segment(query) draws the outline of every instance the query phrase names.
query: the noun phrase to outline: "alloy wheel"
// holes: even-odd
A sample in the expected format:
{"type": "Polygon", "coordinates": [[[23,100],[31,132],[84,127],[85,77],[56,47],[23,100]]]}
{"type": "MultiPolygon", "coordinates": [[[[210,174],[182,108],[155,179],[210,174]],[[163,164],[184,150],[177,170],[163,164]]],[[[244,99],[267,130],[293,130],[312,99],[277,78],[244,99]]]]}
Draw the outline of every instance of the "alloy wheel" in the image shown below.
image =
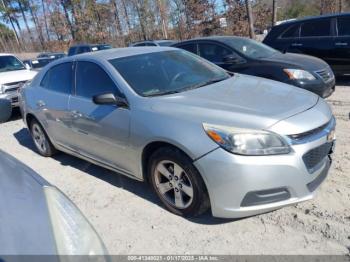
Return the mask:
{"type": "Polygon", "coordinates": [[[47,144],[46,137],[41,127],[36,123],[32,125],[32,134],[34,142],[36,146],[40,152],[45,153],[47,150],[47,144]]]}
{"type": "Polygon", "coordinates": [[[169,160],[164,160],[159,162],[154,171],[154,175],[156,188],[159,193],[164,200],[171,205],[179,209],[184,209],[190,206],[193,200],[193,196],[194,192],[193,187],[191,181],[189,177],[181,166],[174,162],[169,160]]]}

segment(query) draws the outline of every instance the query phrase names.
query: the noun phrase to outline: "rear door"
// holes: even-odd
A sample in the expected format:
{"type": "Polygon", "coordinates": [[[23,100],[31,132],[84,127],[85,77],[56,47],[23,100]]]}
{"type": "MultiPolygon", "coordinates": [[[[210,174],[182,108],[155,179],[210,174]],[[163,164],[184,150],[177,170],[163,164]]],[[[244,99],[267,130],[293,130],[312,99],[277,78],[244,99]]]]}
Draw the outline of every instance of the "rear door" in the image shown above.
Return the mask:
{"type": "Polygon", "coordinates": [[[66,62],[53,67],[45,74],[35,95],[36,99],[35,105],[41,120],[42,120],[49,135],[54,141],[61,144],[67,144],[67,138],[71,135],[70,124],[68,109],[68,103],[72,92],[73,70],[73,62],[66,62]]]}
{"type": "Polygon", "coordinates": [[[300,32],[299,45],[296,49],[302,53],[317,57],[322,59],[331,64],[331,50],[333,49],[334,33],[334,24],[333,19],[329,18],[320,19],[307,21],[306,21],[301,24],[300,32]]]}
{"type": "Polygon", "coordinates": [[[129,135],[130,109],[119,108],[115,105],[98,105],[92,102],[93,96],[108,93],[113,93],[119,96],[123,96],[120,91],[108,73],[99,65],[93,62],[83,61],[79,61],[76,65],[76,84],[75,93],[72,97],[69,104],[69,109],[71,114],[72,126],[74,134],[71,138],[71,143],[75,145],[73,149],[86,156],[103,163],[120,169],[127,172],[127,165],[129,162],[126,152],[126,148],[128,144],[129,135]]]}
{"type": "Polygon", "coordinates": [[[350,16],[341,16],[337,18],[337,36],[335,37],[331,60],[332,67],[335,72],[339,74],[350,74],[350,16]]]}

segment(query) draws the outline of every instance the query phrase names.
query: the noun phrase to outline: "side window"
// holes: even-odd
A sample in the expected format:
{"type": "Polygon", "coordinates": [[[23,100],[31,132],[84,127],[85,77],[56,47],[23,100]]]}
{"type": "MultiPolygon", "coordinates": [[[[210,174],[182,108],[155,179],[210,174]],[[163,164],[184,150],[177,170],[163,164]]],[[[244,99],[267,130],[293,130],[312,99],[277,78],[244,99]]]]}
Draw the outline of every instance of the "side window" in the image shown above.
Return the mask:
{"type": "Polygon", "coordinates": [[[344,17],[339,17],[337,18],[338,36],[350,36],[350,17],[348,16],[344,17]]]}
{"type": "Polygon", "coordinates": [[[133,45],[136,47],[145,46],[147,45],[144,43],[140,43],[138,44],[133,45]]]}
{"type": "Polygon", "coordinates": [[[197,44],[184,44],[186,45],[181,45],[177,46],[177,47],[193,53],[196,54],[197,54],[197,44]]]}
{"type": "Polygon", "coordinates": [[[287,29],[287,30],[282,33],[281,38],[295,38],[299,37],[299,28],[300,28],[299,24],[291,26],[287,29]]]}
{"type": "Polygon", "coordinates": [[[321,19],[323,20],[319,20],[307,22],[303,23],[301,27],[301,32],[300,36],[303,37],[311,37],[330,36],[331,34],[331,20],[329,19],[321,19]]]}
{"type": "Polygon", "coordinates": [[[147,43],[146,46],[158,46],[156,44],[152,43],[147,43]]]}
{"type": "Polygon", "coordinates": [[[76,52],[76,47],[71,47],[68,52],[68,56],[74,55],[76,52]]]}
{"type": "Polygon", "coordinates": [[[42,79],[40,83],[40,86],[44,88],[49,88],[49,82],[50,70],[48,70],[42,79]]]}
{"type": "Polygon", "coordinates": [[[232,54],[232,51],[220,45],[208,43],[200,43],[199,46],[199,52],[200,56],[212,62],[219,62],[219,63],[223,62],[224,57],[230,54],[232,54]]]}
{"type": "Polygon", "coordinates": [[[120,95],[117,88],[112,80],[109,76],[101,67],[94,63],[90,62],[77,62],[76,81],[76,95],[88,98],[91,98],[96,95],[106,93],[117,93],[117,95],[120,95]]]}
{"type": "Polygon", "coordinates": [[[68,63],[63,63],[55,66],[50,69],[46,74],[42,80],[40,85],[43,87],[48,89],[54,91],[67,94],[70,94],[72,89],[72,78],[73,74],[72,69],[72,63],[70,62],[68,63]]]}

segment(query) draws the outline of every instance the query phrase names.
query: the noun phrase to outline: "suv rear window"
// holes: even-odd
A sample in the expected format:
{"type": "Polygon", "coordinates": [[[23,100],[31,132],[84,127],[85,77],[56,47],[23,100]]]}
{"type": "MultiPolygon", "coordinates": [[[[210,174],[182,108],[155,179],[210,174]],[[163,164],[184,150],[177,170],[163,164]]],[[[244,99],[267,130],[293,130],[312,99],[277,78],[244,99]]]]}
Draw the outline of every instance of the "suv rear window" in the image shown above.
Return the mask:
{"type": "Polygon", "coordinates": [[[339,17],[337,18],[338,34],[340,36],[350,36],[350,17],[339,17]]]}
{"type": "Polygon", "coordinates": [[[300,36],[303,37],[311,37],[330,36],[331,34],[331,20],[329,19],[324,19],[322,20],[318,20],[314,21],[304,22],[301,27],[301,32],[300,36]]]}

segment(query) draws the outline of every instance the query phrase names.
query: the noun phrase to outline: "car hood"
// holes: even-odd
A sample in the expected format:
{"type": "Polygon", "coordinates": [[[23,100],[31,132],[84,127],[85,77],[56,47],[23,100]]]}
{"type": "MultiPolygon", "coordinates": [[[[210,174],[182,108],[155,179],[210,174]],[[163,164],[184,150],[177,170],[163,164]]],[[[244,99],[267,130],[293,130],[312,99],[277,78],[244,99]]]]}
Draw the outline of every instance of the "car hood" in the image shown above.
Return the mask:
{"type": "Polygon", "coordinates": [[[297,68],[301,68],[305,70],[312,71],[316,71],[324,69],[329,65],[324,61],[318,58],[302,54],[286,53],[281,53],[279,52],[274,55],[273,56],[268,58],[264,58],[263,61],[282,63],[286,65],[287,66],[294,66],[297,68]]]}
{"type": "Polygon", "coordinates": [[[207,122],[214,124],[218,124],[243,127],[248,128],[265,129],[282,120],[305,111],[313,107],[318,102],[318,97],[312,93],[283,83],[257,77],[236,74],[227,80],[193,90],[184,92],[178,94],[159,97],[155,97],[152,109],[161,113],[168,114],[172,117],[184,119],[185,117],[189,121],[196,121],[200,123],[207,122]]]}
{"type": "Polygon", "coordinates": [[[27,70],[23,69],[24,70],[18,70],[5,72],[1,72],[0,75],[0,84],[6,84],[15,82],[26,81],[30,80],[38,73],[36,72],[31,70],[27,70]]]}

